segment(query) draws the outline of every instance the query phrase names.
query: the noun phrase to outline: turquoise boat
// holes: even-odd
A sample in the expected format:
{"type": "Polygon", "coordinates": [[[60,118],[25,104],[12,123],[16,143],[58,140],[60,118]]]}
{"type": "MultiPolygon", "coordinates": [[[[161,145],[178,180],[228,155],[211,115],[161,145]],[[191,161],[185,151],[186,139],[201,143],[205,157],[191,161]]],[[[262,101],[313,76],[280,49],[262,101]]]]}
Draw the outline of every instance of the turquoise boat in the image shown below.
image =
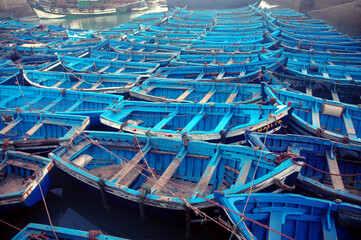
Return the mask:
{"type": "Polygon", "coordinates": [[[133,100],[137,100],[155,102],[183,102],[206,103],[219,103],[242,104],[257,103],[261,102],[261,86],[256,84],[250,84],[224,83],[192,82],[179,80],[180,81],[168,80],[160,80],[156,78],[150,78],[142,83],[141,85],[131,89],[130,94],[133,100]]]}
{"type": "Polygon", "coordinates": [[[308,239],[312,240],[333,239],[355,240],[359,239],[356,226],[360,221],[361,208],[359,206],[345,203],[338,203],[330,201],[317,199],[294,194],[288,194],[256,193],[251,195],[247,194],[240,194],[228,195],[216,194],[216,199],[219,204],[219,208],[222,214],[223,218],[230,220],[231,224],[230,226],[234,231],[237,238],[249,240],[254,239],[263,240],[270,239],[274,240],[287,239],[308,239]]]}
{"type": "Polygon", "coordinates": [[[339,142],[360,144],[361,125],[359,116],[361,115],[361,111],[358,106],[345,104],[339,102],[327,100],[289,91],[279,89],[273,90],[269,87],[265,87],[265,91],[266,95],[264,101],[272,99],[276,100],[276,103],[281,105],[288,104],[295,108],[290,121],[288,129],[293,132],[305,135],[320,136],[339,142]]]}
{"type": "Polygon", "coordinates": [[[119,74],[117,73],[125,74],[123,73],[129,74],[148,75],[154,72],[159,66],[159,64],[153,63],[140,63],[123,61],[119,61],[103,60],[91,58],[84,58],[58,55],[58,59],[67,69],[72,70],[78,72],[85,72],[89,73],[90,72],[102,74],[119,74]]]}
{"type": "Polygon", "coordinates": [[[124,101],[110,109],[100,116],[100,121],[106,125],[124,132],[129,132],[141,135],[148,135],[166,138],[190,140],[200,140],[214,142],[232,143],[244,140],[244,134],[246,130],[266,132],[280,132],[284,126],[286,126],[293,109],[286,106],[274,106],[250,104],[243,105],[212,103],[208,104],[192,103],[154,103],[131,101],[124,101]]]}
{"type": "Polygon", "coordinates": [[[260,81],[259,75],[261,67],[266,67],[269,71],[273,71],[278,69],[284,65],[287,60],[285,57],[281,59],[267,60],[258,61],[241,64],[227,64],[222,66],[218,65],[187,66],[180,68],[179,66],[171,67],[164,67],[159,69],[154,76],[157,77],[172,79],[182,79],[202,81],[209,81],[232,82],[237,82],[252,83],[260,81]]]}
{"type": "Polygon", "coordinates": [[[22,112],[17,112],[6,110],[0,110],[1,117],[0,128],[0,144],[2,148],[13,149],[18,151],[39,152],[49,152],[49,149],[53,150],[61,144],[65,144],[66,142],[70,142],[81,132],[90,126],[90,118],[85,116],[80,116],[48,113],[22,112]]]}
{"type": "Polygon", "coordinates": [[[0,166],[0,213],[8,212],[32,206],[41,201],[45,198],[51,183],[54,166],[54,162],[48,158],[39,156],[33,154],[22,152],[9,150],[5,148],[1,148],[0,151],[3,157],[0,166]]]}
{"type": "Polygon", "coordinates": [[[24,86],[0,86],[0,109],[9,110],[16,112],[23,112],[50,113],[92,116],[102,114],[106,109],[114,107],[118,103],[123,101],[123,96],[107,94],[75,91],[69,90],[63,91],[52,89],[37,88],[24,86]]]}
{"type": "Polygon", "coordinates": [[[327,139],[307,136],[288,134],[287,135],[273,134],[267,135],[260,133],[246,132],[246,138],[247,144],[254,148],[265,149],[276,154],[293,153],[304,158],[304,160],[307,165],[303,166],[299,174],[295,183],[298,192],[317,197],[321,197],[328,200],[334,200],[339,199],[343,202],[347,202],[360,205],[361,203],[361,184],[359,184],[361,176],[347,177],[345,175],[354,175],[360,172],[361,168],[361,147],[357,145],[334,142],[327,139]]]}
{"type": "MultiPolygon", "coordinates": [[[[99,93],[116,94],[124,94],[128,93],[130,89],[140,82],[141,77],[136,75],[122,74],[96,74],[74,73],[53,72],[37,71],[29,71],[25,70],[23,74],[24,80],[29,84],[37,88],[52,89],[63,91],[71,90],[76,91],[99,93]]],[[[21,79],[21,76],[13,76],[13,82],[17,79],[14,78],[21,79]]],[[[3,81],[7,82],[11,82],[11,78],[3,81]]]]}
{"type": "MultiPolygon", "coordinates": [[[[102,131],[104,132],[87,132],[84,136],[77,138],[72,146],[58,148],[49,155],[55,162],[56,166],[97,196],[103,196],[109,204],[124,208],[141,214],[142,217],[149,217],[178,222],[185,220],[188,204],[204,212],[211,212],[215,207],[213,203],[215,190],[227,193],[248,192],[252,185],[253,191],[276,192],[280,191],[280,187],[274,182],[281,181],[286,185],[292,185],[301,167],[288,158],[278,165],[270,161],[275,157],[268,154],[265,161],[266,151],[261,152],[245,146],[214,144],[198,141],[185,142],[180,140],[159,138],[102,131]]],[[[189,213],[188,218],[198,218],[193,214],[189,213]]]]}

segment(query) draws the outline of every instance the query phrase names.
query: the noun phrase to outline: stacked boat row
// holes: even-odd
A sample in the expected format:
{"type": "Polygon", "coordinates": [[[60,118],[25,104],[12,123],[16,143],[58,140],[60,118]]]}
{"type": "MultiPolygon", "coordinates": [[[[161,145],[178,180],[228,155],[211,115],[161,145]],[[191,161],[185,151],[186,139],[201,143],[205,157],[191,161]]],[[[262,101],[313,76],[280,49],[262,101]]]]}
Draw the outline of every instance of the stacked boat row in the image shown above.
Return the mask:
{"type": "Polygon", "coordinates": [[[2,81],[0,86],[1,120],[0,133],[3,155],[0,192],[5,197],[0,201],[1,211],[7,211],[24,205],[30,206],[41,199],[40,190],[49,188],[50,179],[41,181],[39,177],[44,176],[52,169],[51,162],[112,205],[120,206],[137,211],[142,215],[179,221],[184,218],[190,219],[190,212],[200,213],[214,215],[215,199],[240,232],[230,230],[240,238],[281,239],[282,235],[292,238],[322,239],[322,235],[342,239],[353,239],[347,216],[356,219],[361,212],[360,177],[361,144],[360,75],[361,54],[359,41],[337,32],[320,20],[313,20],[288,9],[263,9],[251,5],[241,9],[210,11],[190,11],[178,8],[162,13],[139,17],[138,21],[102,31],[87,31],[18,23],[10,21],[1,23],[4,38],[1,54],[5,60],[0,66],[2,81]],[[297,195],[280,194],[284,191],[292,191],[328,199],[324,200],[297,195]],[[9,194],[9,184],[16,184],[18,190],[9,194]],[[22,180],[36,178],[34,186],[22,180]],[[346,203],[329,202],[336,199],[346,203]]]}

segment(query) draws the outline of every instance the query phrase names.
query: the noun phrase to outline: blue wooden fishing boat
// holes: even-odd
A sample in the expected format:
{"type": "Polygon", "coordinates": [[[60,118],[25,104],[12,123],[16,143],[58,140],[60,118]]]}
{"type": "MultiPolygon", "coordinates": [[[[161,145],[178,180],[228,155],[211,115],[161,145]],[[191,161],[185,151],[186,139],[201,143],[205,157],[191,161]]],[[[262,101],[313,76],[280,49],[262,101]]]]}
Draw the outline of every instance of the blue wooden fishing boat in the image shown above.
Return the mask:
{"type": "Polygon", "coordinates": [[[284,58],[281,59],[265,60],[240,64],[227,64],[222,66],[216,65],[191,66],[187,66],[180,68],[179,66],[171,67],[164,67],[159,69],[154,76],[159,77],[173,79],[182,79],[203,81],[240,82],[258,82],[262,79],[259,78],[260,68],[265,67],[270,71],[274,71],[280,68],[285,64],[288,59],[284,58]]]}
{"type": "Polygon", "coordinates": [[[38,88],[23,86],[0,86],[0,109],[4,109],[23,112],[37,112],[39,113],[44,112],[62,114],[77,114],[87,116],[92,116],[101,114],[107,109],[113,107],[124,99],[123,96],[107,94],[75,91],[70,90],[62,91],[51,89],[38,88]]]}
{"type": "Polygon", "coordinates": [[[87,240],[91,239],[104,240],[124,240],[126,239],[113,236],[103,234],[100,230],[94,230],[84,231],[61,227],[45,225],[33,223],[30,223],[20,231],[17,235],[12,238],[12,240],[20,240],[35,239],[44,238],[48,240],[64,239],[71,240],[87,240]],[[57,237],[53,236],[55,231],[56,236],[57,237]]]}
{"type": "Polygon", "coordinates": [[[186,28],[177,27],[165,24],[161,24],[160,26],[156,26],[152,25],[148,27],[150,28],[146,30],[150,31],[167,33],[189,33],[204,34],[206,31],[206,29],[202,28],[186,28]]]}
{"type": "Polygon", "coordinates": [[[117,73],[125,74],[123,73],[129,74],[148,75],[154,72],[159,66],[159,64],[153,63],[139,63],[135,62],[119,61],[103,60],[91,58],[85,58],[66,56],[58,55],[58,57],[61,62],[67,69],[72,70],[78,72],[88,72],[86,73],[92,72],[102,74],[119,74],[117,73]]]}
{"type": "Polygon", "coordinates": [[[245,105],[223,104],[167,103],[153,103],[130,101],[124,101],[101,115],[100,121],[106,125],[125,132],[176,139],[193,140],[202,140],[212,142],[217,142],[230,143],[244,140],[244,134],[245,130],[249,130],[265,132],[280,132],[284,126],[286,126],[293,109],[286,106],[280,107],[263,105],[249,104],[245,105]]]}
{"type": "Polygon", "coordinates": [[[138,34],[138,35],[127,36],[127,40],[134,42],[153,44],[172,45],[179,46],[186,46],[192,43],[193,41],[194,40],[186,39],[172,39],[159,37],[154,37],[142,36],[138,34]]]}
{"type": "Polygon", "coordinates": [[[187,66],[196,65],[200,66],[209,65],[214,65],[235,64],[242,63],[255,62],[270,59],[274,59],[281,56],[283,50],[277,50],[275,51],[271,51],[264,53],[258,53],[250,54],[246,53],[230,54],[223,54],[221,53],[212,55],[206,54],[208,55],[186,54],[180,54],[174,59],[170,61],[170,66],[187,66]]]}
{"type": "Polygon", "coordinates": [[[283,105],[288,103],[295,108],[290,121],[288,129],[293,132],[305,135],[321,136],[336,141],[350,143],[360,144],[361,140],[360,138],[361,130],[360,118],[361,112],[359,107],[352,105],[344,104],[339,102],[321,99],[311,96],[279,89],[273,90],[269,87],[265,87],[265,91],[266,95],[264,101],[274,98],[277,104],[283,105]]]}
{"type": "Polygon", "coordinates": [[[125,51],[130,52],[128,51],[147,53],[165,53],[163,52],[176,54],[184,47],[180,46],[173,46],[157,44],[147,44],[127,42],[125,41],[110,40],[110,44],[112,49],[116,52],[121,52],[125,51]]]}
{"type": "Polygon", "coordinates": [[[224,43],[220,45],[221,44],[193,44],[188,46],[181,51],[182,53],[191,54],[216,54],[214,53],[229,54],[247,53],[251,54],[260,52],[264,52],[269,49],[275,48],[275,47],[278,42],[279,41],[273,41],[273,42],[262,44],[246,44],[248,43],[242,44],[224,43]]]}
{"type": "Polygon", "coordinates": [[[51,153],[50,156],[58,167],[98,196],[102,195],[109,204],[113,204],[139,213],[143,216],[167,219],[173,221],[183,221],[186,214],[186,209],[192,206],[200,210],[209,212],[215,205],[210,201],[214,198],[213,193],[218,190],[227,193],[247,192],[253,183],[253,191],[276,192],[280,191],[280,186],[276,183],[280,181],[287,185],[292,185],[301,167],[287,159],[278,166],[272,162],[273,156],[267,155],[268,163],[264,158],[268,152],[255,151],[250,147],[207,143],[199,141],[191,141],[187,143],[180,140],[159,138],[120,133],[104,132],[87,132],[84,136],[77,138],[73,146],[61,147],[51,153]]]}
{"type": "Polygon", "coordinates": [[[288,33],[282,30],[280,34],[282,38],[295,41],[301,41],[306,44],[318,43],[338,45],[356,46],[360,46],[361,42],[355,40],[349,37],[339,36],[332,37],[332,36],[309,35],[305,35],[294,33],[288,33]]]}
{"type": "Polygon", "coordinates": [[[38,202],[44,200],[51,183],[54,162],[48,158],[43,157],[28,153],[4,149],[0,149],[0,151],[3,156],[0,166],[0,212],[6,212],[32,206],[38,202]]]}
{"type": "Polygon", "coordinates": [[[0,110],[1,117],[0,128],[0,144],[2,148],[13,149],[21,151],[46,151],[50,149],[54,149],[61,144],[72,141],[80,132],[89,127],[90,123],[89,117],[81,116],[48,113],[22,112],[17,112],[6,110],[0,110]]]}
{"type": "Polygon", "coordinates": [[[238,239],[256,239],[260,240],[267,239],[277,240],[284,239],[308,239],[312,240],[333,239],[355,240],[359,238],[357,225],[360,221],[361,208],[359,206],[345,203],[338,203],[330,201],[307,197],[300,195],[290,194],[256,193],[249,196],[249,194],[239,194],[229,195],[215,194],[222,216],[229,219],[231,223],[231,229],[234,227],[238,239]]]}
{"type": "Polygon", "coordinates": [[[295,135],[291,134],[285,135],[272,134],[267,136],[261,133],[246,132],[247,143],[253,147],[259,147],[278,154],[289,153],[291,152],[303,157],[307,165],[303,166],[295,184],[302,191],[315,196],[330,200],[334,200],[339,199],[343,202],[348,202],[361,205],[361,186],[360,184],[361,176],[357,176],[361,169],[361,149],[359,145],[343,144],[337,142],[333,142],[327,139],[307,136],[295,135]],[[314,170],[319,169],[320,171],[314,170]]]}
{"type": "Polygon", "coordinates": [[[264,76],[268,82],[285,87],[288,91],[298,91],[308,95],[313,96],[324,99],[331,100],[348,104],[352,104],[357,105],[361,104],[360,91],[361,93],[361,86],[356,83],[348,84],[336,81],[328,81],[324,79],[303,76],[290,75],[292,74],[273,72],[275,73],[266,73],[264,76]]]}
{"type": "Polygon", "coordinates": [[[361,64],[361,57],[341,56],[334,56],[330,54],[327,55],[319,54],[310,55],[308,54],[292,53],[284,51],[282,55],[282,56],[287,57],[291,60],[296,61],[303,62],[309,64],[335,65],[347,67],[359,67],[361,64]]]}
{"type": "MultiPolygon", "coordinates": [[[[91,92],[97,93],[118,94],[125,94],[137,84],[140,82],[141,77],[136,75],[114,74],[96,74],[74,73],[53,72],[35,71],[24,71],[23,78],[32,86],[39,88],[51,89],[55,89],[63,91],[68,90],[91,92]]],[[[11,82],[11,80],[3,80],[6,81],[11,82]]],[[[22,79],[19,76],[18,79],[22,79]]]]}
{"type": "Polygon", "coordinates": [[[233,103],[240,104],[257,103],[261,102],[261,85],[249,84],[223,83],[193,82],[178,80],[180,81],[166,80],[161,80],[150,78],[142,83],[141,85],[131,89],[130,94],[133,100],[138,100],[156,102],[183,102],[206,103],[233,103]]]}
{"type": "Polygon", "coordinates": [[[168,64],[171,59],[174,58],[174,54],[166,53],[152,53],[132,52],[128,51],[130,52],[125,51],[120,53],[121,52],[111,52],[99,51],[91,50],[89,53],[88,57],[91,58],[95,58],[104,60],[119,61],[133,62],[144,63],[155,63],[161,65],[159,66],[164,66],[168,64]]]}
{"type": "Polygon", "coordinates": [[[361,80],[361,69],[356,67],[349,67],[333,65],[323,65],[315,63],[308,63],[291,60],[288,60],[287,64],[287,68],[289,72],[297,75],[302,75],[312,77],[331,79],[335,81],[340,80],[344,80],[360,82],[361,80]]]}

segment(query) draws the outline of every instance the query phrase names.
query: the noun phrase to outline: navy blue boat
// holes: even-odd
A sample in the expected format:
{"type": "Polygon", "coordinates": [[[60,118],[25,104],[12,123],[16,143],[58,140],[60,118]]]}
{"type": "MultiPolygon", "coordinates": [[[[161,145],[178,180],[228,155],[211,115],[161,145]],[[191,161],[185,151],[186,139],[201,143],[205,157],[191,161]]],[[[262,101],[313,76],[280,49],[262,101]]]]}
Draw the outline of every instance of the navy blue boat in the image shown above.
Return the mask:
{"type": "Polygon", "coordinates": [[[53,161],[48,158],[43,157],[32,154],[4,149],[1,149],[0,151],[3,156],[2,162],[0,164],[0,212],[6,212],[32,206],[43,199],[42,195],[45,197],[51,183],[53,167],[54,165],[53,161]]]}
{"type": "Polygon", "coordinates": [[[330,201],[316,199],[293,194],[278,194],[256,193],[251,195],[247,194],[224,195],[220,194],[215,195],[217,201],[220,205],[219,207],[223,217],[229,219],[234,227],[238,239],[277,240],[285,239],[332,240],[340,239],[345,240],[358,240],[361,232],[357,228],[361,221],[361,209],[359,206],[345,203],[337,203],[330,201]]]}
{"type": "Polygon", "coordinates": [[[292,152],[303,157],[305,161],[308,165],[303,166],[296,182],[296,186],[303,191],[313,196],[322,197],[329,200],[333,200],[340,199],[344,202],[348,202],[361,205],[361,186],[360,184],[361,176],[354,175],[361,172],[361,148],[359,145],[343,144],[326,139],[314,137],[288,134],[289,135],[281,135],[275,134],[267,135],[260,133],[246,132],[247,143],[255,148],[259,147],[279,154],[288,152],[292,152]],[[322,171],[318,171],[311,168],[313,167],[322,171]],[[341,174],[345,176],[338,176],[341,174]]]}

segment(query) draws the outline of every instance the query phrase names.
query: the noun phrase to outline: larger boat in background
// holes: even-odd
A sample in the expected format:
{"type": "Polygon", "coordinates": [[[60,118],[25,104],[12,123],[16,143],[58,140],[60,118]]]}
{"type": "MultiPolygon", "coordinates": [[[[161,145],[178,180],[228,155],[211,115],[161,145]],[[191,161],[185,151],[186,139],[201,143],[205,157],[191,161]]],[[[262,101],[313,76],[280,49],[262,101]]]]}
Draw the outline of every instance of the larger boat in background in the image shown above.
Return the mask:
{"type": "Polygon", "coordinates": [[[257,3],[259,1],[245,0],[215,0],[211,1],[207,0],[196,0],[198,1],[192,0],[167,0],[167,4],[168,8],[180,7],[184,7],[187,6],[187,9],[230,9],[243,7],[248,6],[248,5],[257,3]]]}
{"type": "Polygon", "coordinates": [[[111,3],[104,4],[102,0],[63,0],[57,1],[57,5],[51,2],[43,1],[39,2],[36,0],[28,0],[31,6],[38,16],[40,18],[45,18],[50,19],[61,18],[84,17],[97,16],[119,14],[130,11],[133,9],[138,9],[146,6],[146,2],[143,0],[111,0],[111,3]]]}

